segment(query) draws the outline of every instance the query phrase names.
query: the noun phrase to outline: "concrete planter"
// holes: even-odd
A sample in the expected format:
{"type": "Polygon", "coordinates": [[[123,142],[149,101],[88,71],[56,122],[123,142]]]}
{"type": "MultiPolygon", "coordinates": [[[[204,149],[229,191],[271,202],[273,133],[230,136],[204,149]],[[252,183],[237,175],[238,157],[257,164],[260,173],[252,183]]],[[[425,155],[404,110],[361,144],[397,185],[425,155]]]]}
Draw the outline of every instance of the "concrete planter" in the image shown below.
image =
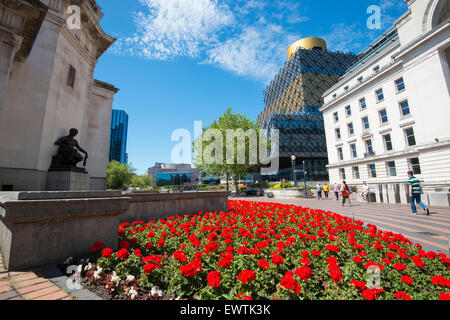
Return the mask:
{"type": "Polygon", "coordinates": [[[82,258],[87,255],[91,246],[97,241],[103,242],[107,248],[117,249],[118,243],[118,227],[121,222],[145,221],[179,215],[192,214],[202,211],[228,211],[228,200],[229,192],[189,192],[165,194],[160,194],[140,192],[134,193],[125,193],[113,191],[81,191],[79,192],[8,192],[0,193],[0,247],[8,270],[22,270],[43,265],[63,263],[68,257],[82,258]]]}
{"type": "MultiPolygon", "coordinates": [[[[305,198],[305,194],[304,189],[296,188],[286,188],[284,189],[267,189],[264,193],[271,192],[272,192],[274,196],[274,198],[305,198]]],[[[312,197],[312,195],[311,190],[307,189],[308,197],[312,197]]]]}

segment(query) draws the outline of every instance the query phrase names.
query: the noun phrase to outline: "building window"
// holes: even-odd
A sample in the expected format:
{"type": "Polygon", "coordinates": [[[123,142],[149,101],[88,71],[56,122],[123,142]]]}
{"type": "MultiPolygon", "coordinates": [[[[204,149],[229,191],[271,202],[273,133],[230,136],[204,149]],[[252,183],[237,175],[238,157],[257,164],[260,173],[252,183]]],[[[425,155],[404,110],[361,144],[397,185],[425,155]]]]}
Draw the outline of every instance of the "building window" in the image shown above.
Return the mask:
{"type": "Polygon", "coordinates": [[[375,178],[377,177],[376,168],[375,164],[370,164],[368,165],[369,173],[369,174],[371,178],[375,178]]]}
{"type": "Polygon", "coordinates": [[[380,69],[379,65],[378,65],[374,67],[373,70],[374,74],[378,73],[380,70],[380,69]]]}
{"type": "Polygon", "coordinates": [[[388,174],[390,177],[394,177],[397,176],[395,161],[390,161],[386,163],[388,174]]]}
{"type": "Polygon", "coordinates": [[[366,140],[365,139],[366,152],[370,155],[374,154],[373,153],[373,147],[372,140],[370,139],[366,140]]]}
{"type": "Polygon", "coordinates": [[[409,160],[408,158],[409,166],[410,170],[413,171],[414,174],[421,174],[421,169],[420,165],[419,158],[410,158],[409,160]]]}
{"type": "Polygon", "coordinates": [[[71,64],[69,70],[69,71],[67,79],[67,85],[71,87],[72,88],[74,88],[75,79],[76,75],[76,70],[71,64]]]}
{"type": "Polygon", "coordinates": [[[332,96],[332,98],[336,98],[337,96],[337,94],[335,92],[332,96]]]}
{"type": "Polygon", "coordinates": [[[386,152],[387,151],[392,151],[393,149],[392,143],[391,136],[390,134],[385,134],[387,135],[383,135],[383,139],[386,152]]]}
{"type": "Polygon", "coordinates": [[[415,146],[416,144],[416,142],[413,128],[411,127],[404,130],[407,143],[408,146],[415,146]]]}
{"type": "Polygon", "coordinates": [[[340,128],[336,128],[338,129],[335,129],[336,139],[338,140],[342,139],[341,138],[340,128]]]}
{"type": "Polygon", "coordinates": [[[365,98],[361,98],[359,101],[360,107],[361,110],[365,110],[367,106],[366,105],[366,100],[365,98]]]}
{"type": "Polygon", "coordinates": [[[342,168],[338,171],[340,171],[340,176],[341,180],[346,180],[346,177],[345,170],[346,169],[342,168]]]}
{"type": "Polygon", "coordinates": [[[348,92],[349,90],[349,86],[345,86],[344,88],[344,92],[348,92]]]}
{"type": "Polygon", "coordinates": [[[383,89],[379,89],[375,91],[376,97],[377,102],[380,102],[384,100],[384,96],[383,89]]]}
{"type": "Polygon", "coordinates": [[[399,103],[401,114],[404,117],[410,115],[410,111],[409,104],[407,100],[405,100],[399,103]]]}
{"type": "Polygon", "coordinates": [[[353,136],[354,134],[354,130],[353,123],[349,123],[348,126],[348,130],[349,136],[353,136]]]}
{"type": "Polygon", "coordinates": [[[396,88],[397,92],[401,92],[401,91],[405,90],[405,86],[403,78],[403,77],[396,80],[395,81],[396,88]]]}
{"type": "Polygon", "coordinates": [[[363,77],[362,76],[358,78],[357,81],[360,85],[363,81],[363,77]]]}
{"type": "Polygon", "coordinates": [[[388,123],[388,118],[386,109],[383,109],[379,111],[380,120],[381,124],[384,124],[388,123]]]}
{"type": "Polygon", "coordinates": [[[360,175],[359,168],[360,167],[356,166],[352,168],[353,174],[353,178],[356,180],[360,179],[360,175]]]}
{"type": "Polygon", "coordinates": [[[351,116],[352,112],[351,111],[351,106],[349,105],[345,107],[346,116],[349,117],[347,116],[351,116]]]}
{"type": "Polygon", "coordinates": [[[352,154],[352,158],[357,158],[357,153],[356,144],[350,144],[351,154],[352,154]]]}
{"type": "Polygon", "coordinates": [[[342,160],[340,161],[344,160],[343,152],[342,147],[338,147],[340,148],[337,148],[337,151],[339,160],[342,160]]]}
{"type": "Polygon", "coordinates": [[[338,122],[339,120],[338,112],[335,112],[333,115],[334,122],[338,122]]]}
{"type": "Polygon", "coordinates": [[[363,117],[362,120],[363,129],[366,130],[368,130],[370,127],[368,117],[366,116],[367,117],[363,117]]]}

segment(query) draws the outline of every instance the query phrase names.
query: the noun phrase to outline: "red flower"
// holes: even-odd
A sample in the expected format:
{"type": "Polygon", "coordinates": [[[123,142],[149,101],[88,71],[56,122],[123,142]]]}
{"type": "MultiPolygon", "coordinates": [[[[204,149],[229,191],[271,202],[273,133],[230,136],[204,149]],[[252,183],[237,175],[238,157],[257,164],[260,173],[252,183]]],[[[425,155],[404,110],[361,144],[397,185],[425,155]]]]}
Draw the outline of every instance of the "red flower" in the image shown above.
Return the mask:
{"type": "Polygon", "coordinates": [[[152,272],[153,270],[157,269],[157,266],[151,263],[147,263],[144,267],[144,274],[148,274],[152,272]]]}
{"type": "Polygon", "coordinates": [[[398,262],[394,264],[394,268],[398,271],[401,271],[406,270],[406,265],[402,264],[404,263],[398,263],[398,262]]]}
{"type": "Polygon", "coordinates": [[[439,300],[450,300],[450,293],[441,293],[439,297],[439,300]]]}
{"type": "Polygon", "coordinates": [[[173,255],[174,255],[175,259],[179,260],[181,262],[185,262],[187,259],[186,255],[185,257],[185,252],[183,251],[178,250],[176,251],[175,251],[173,255]]]}
{"type": "Polygon", "coordinates": [[[251,270],[244,270],[238,275],[237,279],[241,281],[244,285],[245,284],[256,279],[256,274],[251,270]]]}
{"type": "Polygon", "coordinates": [[[220,279],[221,281],[221,273],[218,271],[211,271],[207,276],[207,281],[209,286],[213,288],[219,287],[221,284],[220,279]]]}
{"type": "Polygon", "coordinates": [[[414,283],[414,281],[411,277],[404,275],[401,277],[401,281],[405,283],[410,284],[414,283]]]}
{"type": "Polygon", "coordinates": [[[258,262],[258,266],[264,269],[267,268],[271,267],[270,266],[269,262],[268,261],[264,259],[260,259],[258,262]]]}
{"type": "Polygon", "coordinates": [[[317,250],[314,250],[314,252],[313,250],[311,254],[314,256],[320,256],[321,254],[321,252],[317,250]]]}
{"type": "Polygon", "coordinates": [[[276,255],[272,257],[272,263],[275,265],[279,265],[284,263],[284,258],[278,255],[276,255]]]}
{"type": "Polygon", "coordinates": [[[128,250],[123,248],[121,249],[117,252],[117,257],[118,259],[122,258],[123,259],[127,259],[127,258],[129,255],[130,254],[128,250]]]}
{"type": "MultiPolygon", "coordinates": [[[[231,258],[228,256],[223,258],[216,264],[223,267],[224,268],[228,268],[231,264],[231,263],[233,260],[233,258],[229,259],[231,258]]],[[[231,257],[233,257],[232,255],[231,257]]]]}
{"type": "Polygon", "coordinates": [[[354,262],[357,263],[362,263],[363,261],[361,257],[359,256],[355,256],[353,259],[354,262]]]}
{"type": "Polygon", "coordinates": [[[308,280],[310,277],[312,273],[312,269],[306,266],[301,266],[300,268],[296,269],[295,274],[299,277],[304,281],[308,280]]]}
{"type": "Polygon", "coordinates": [[[188,278],[192,278],[198,274],[199,273],[203,271],[202,268],[201,262],[197,260],[192,260],[189,264],[180,266],[179,270],[181,271],[182,275],[183,275],[188,278]]]}
{"type": "Polygon", "coordinates": [[[130,246],[130,244],[126,241],[121,241],[119,245],[120,248],[128,249],[130,246]]]}
{"type": "Polygon", "coordinates": [[[102,251],[102,256],[109,259],[109,257],[110,259],[113,253],[113,250],[109,248],[104,248],[102,251]]]}
{"type": "Polygon", "coordinates": [[[400,291],[399,291],[394,294],[394,295],[396,299],[407,300],[411,300],[411,298],[407,293],[400,291]]]}
{"type": "Polygon", "coordinates": [[[281,280],[280,285],[285,288],[289,290],[291,290],[298,294],[301,292],[301,287],[296,281],[293,277],[293,273],[291,272],[287,272],[283,278],[281,280]]]}
{"type": "Polygon", "coordinates": [[[376,294],[373,290],[369,289],[365,289],[361,294],[362,297],[368,300],[375,300],[377,298],[376,294]]]}
{"type": "Polygon", "coordinates": [[[363,281],[352,280],[351,283],[356,288],[362,290],[366,289],[366,283],[363,281]]]}
{"type": "Polygon", "coordinates": [[[101,242],[97,241],[90,249],[90,252],[95,252],[99,250],[100,249],[104,248],[104,244],[101,242]]]}
{"type": "Polygon", "coordinates": [[[325,250],[331,251],[337,253],[339,251],[339,247],[338,246],[330,245],[326,245],[325,250]]]}

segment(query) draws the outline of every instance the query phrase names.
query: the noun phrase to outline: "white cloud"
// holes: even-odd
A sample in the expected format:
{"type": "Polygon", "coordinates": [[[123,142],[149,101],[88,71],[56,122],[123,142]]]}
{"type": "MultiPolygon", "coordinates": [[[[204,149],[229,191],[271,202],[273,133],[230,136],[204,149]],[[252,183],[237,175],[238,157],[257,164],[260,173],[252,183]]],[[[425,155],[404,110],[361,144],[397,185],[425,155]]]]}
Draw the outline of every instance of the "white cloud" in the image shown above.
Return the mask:
{"type": "Polygon", "coordinates": [[[328,34],[323,36],[327,43],[328,49],[333,51],[352,52],[359,51],[363,45],[367,42],[368,33],[364,33],[358,29],[356,25],[349,25],[342,23],[331,25],[331,32],[328,34]]]}
{"type": "Polygon", "coordinates": [[[248,75],[268,83],[278,71],[285,57],[285,52],[289,43],[294,41],[294,37],[286,34],[280,26],[276,25],[269,25],[263,28],[259,28],[251,26],[246,27],[243,31],[234,38],[229,39],[222,43],[219,43],[207,52],[209,57],[205,62],[219,65],[222,68],[240,75],[248,76],[248,75]]]}
{"type": "Polygon", "coordinates": [[[117,50],[121,51],[128,50],[133,53],[152,59],[167,59],[179,56],[185,56],[196,57],[200,52],[202,47],[208,44],[217,41],[217,32],[223,28],[232,24],[235,22],[234,17],[228,6],[216,0],[139,0],[141,4],[147,7],[146,12],[140,11],[134,17],[137,28],[136,33],[131,37],[126,38],[119,41],[117,50]]]}

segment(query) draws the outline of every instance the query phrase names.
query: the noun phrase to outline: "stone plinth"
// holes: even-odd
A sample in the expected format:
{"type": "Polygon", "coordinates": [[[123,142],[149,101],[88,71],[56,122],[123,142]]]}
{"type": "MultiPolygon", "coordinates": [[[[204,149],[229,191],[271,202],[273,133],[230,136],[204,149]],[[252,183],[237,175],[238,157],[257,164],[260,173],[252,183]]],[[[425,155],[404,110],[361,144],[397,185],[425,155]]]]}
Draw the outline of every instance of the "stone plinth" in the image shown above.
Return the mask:
{"type": "Polygon", "coordinates": [[[26,193],[14,192],[5,192],[0,194],[0,247],[8,270],[21,270],[37,266],[62,263],[70,256],[77,258],[85,257],[89,252],[89,248],[97,241],[102,241],[108,248],[117,249],[119,216],[129,208],[130,198],[121,196],[121,192],[93,192],[30,192],[26,193]]]}
{"type": "Polygon", "coordinates": [[[90,190],[90,179],[88,174],[85,170],[73,168],[74,169],[56,170],[49,170],[47,178],[47,190],[56,191],[69,191],[86,190],[90,190]]]}
{"type": "MultiPolygon", "coordinates": [[[[281,189],[269,189],[265,191],[268,192],[272,192],[274,196],[274,198],[279,198],[283,199],[290,198],[305,198],[305,193],[304,189],[296,188],[285,188],[281,189]]],[[[310,189],[307,189],[307,193],[308,197],[313,197],[312,193],[310,189]]]]}
{"type": "MultiPolygon", "coordinates": [[[[443,207],[450,207],[450,193],[444,192],[430,192],[425,195],[421,195],[428,198],[428,205],[432,207],[434,206],[443,207]]],[[[424,203],[426,199],[422,199],[424,203]]]]}

